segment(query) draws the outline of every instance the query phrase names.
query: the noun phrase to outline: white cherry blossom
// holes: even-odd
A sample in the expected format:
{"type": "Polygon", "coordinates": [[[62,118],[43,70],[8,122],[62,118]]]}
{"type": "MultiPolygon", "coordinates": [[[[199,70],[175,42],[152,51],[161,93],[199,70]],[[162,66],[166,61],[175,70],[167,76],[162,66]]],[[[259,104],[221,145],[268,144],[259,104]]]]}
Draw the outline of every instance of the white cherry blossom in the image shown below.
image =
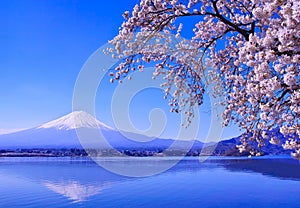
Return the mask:
{"type": "MultiPolygon", "coordinates": [[[[240,127],[246,129],[246,134],[239,149],[246,150],[246,145],[256,143],[259,148],[268,142],[274,144],[279,142],[273,136],[262,132],[280,128],[280,132],[286,136],[285,148],[294,150],[293,156],[300,159],[300,68],[300,0],[191,0],[187,1],[173,0],[142,0],[134,7],[132,12],[126,11],[123,15],[125,20],[117,36],[109,42],[115,46],[106,50],[107,53],[121,59],[121,64],[117,66],[113,75],[115,80],[123,79],[133,70],[138,68],[141,72],[146,64],[155,64],[156,70],[153,76],[163,76],[165,81],[162,85],[165,89],[166,97],[170,98],[171,111],[178,112],[183,110],[193,117],[192,106],[203,104],[203,95],[208,84],[213,84],[215,94],[221,93],[225,95],[225,102],[221,102],[226,108],[223,114],[224,125],[229,125],[231,121],[238,123],[240,127]],[[198,20],[193,31],[193,37],[190,41],[180,38],[185,28],[181,22],[181,18],[193,18],[198,20]]],[[[254,144],[252,152],[256,154],[254,144]]]]}

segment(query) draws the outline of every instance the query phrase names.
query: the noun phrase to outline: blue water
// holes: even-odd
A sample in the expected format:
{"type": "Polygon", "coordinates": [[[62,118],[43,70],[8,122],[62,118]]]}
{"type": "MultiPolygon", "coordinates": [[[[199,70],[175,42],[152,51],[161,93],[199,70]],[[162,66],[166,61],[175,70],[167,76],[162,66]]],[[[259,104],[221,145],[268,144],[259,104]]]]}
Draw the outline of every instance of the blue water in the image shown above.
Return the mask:
{"type": "MultiPolygon", "coordinates": [[[[296,207],[300,207],[300,165],[298,161],[283,157],[279,158],[242,159],[234,158],[212,158],[202,163],[196,158],[186,158],[172,168],[160,174],[148,177],[136,178],[122,176],[111,173],[102,168],[90,159],[58,158],[0,158],[0,208],[7,207],[11,208],[18,207],[27,208],[54,207],[100,207],[188,207],[296,207]]],[[[108,160],[125,168],[129,167],[134,171],[138,171],[149,165],[163,165],[176,158],[153,158],[124,159],[117,158],[108,160]]]]}

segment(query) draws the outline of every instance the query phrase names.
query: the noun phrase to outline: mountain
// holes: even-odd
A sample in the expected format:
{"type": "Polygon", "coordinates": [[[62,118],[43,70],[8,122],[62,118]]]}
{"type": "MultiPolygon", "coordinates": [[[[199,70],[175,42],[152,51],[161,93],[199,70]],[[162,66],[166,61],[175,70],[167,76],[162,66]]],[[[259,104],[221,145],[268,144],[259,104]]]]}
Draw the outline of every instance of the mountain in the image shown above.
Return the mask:
{"type": "MultiPolygon", "coordinates": [[[[213,146],[208,147],[202,151],[205,153],[206,152],[212,152],[214,156],[215,155],[236,156],[246,156],[250,155],[249,150],[242,153],[240,153],[236,146],[237,145],[241,144],[240,140],[242,136],[242,135],[228,140],[225,140],[221,141],[213,146]],[[212,150],[211,148],[216,148],[212,150]]],[[[280,142],[276,145],[272,144],[267,141],[266,140],[265,146],[258,150],[262,155],[286,155],[291,153],[291,150],[286,150],[281,146],[283,145],[286,139],[280,132],[279,127],[268,132],[270,134],[275,135],[275,136],[280,142]]],[[[252,144],[255,148],[258,145],[254,143],[252,144]]]]}
{"type": "MultiPolygon", "coordinates": [[[[21,149],[44,148],[50,148],[57,149],[68,148],[66,149],[75,148],[82,149],[82,147],[92,149],[107,149],[106,143],[99,138],[99,132],[100,130],[107,143],[115,149],[122,150],[134,150],[138,151],[153,150],[159,152],[168,148],[171,147],[172,150],[180,150],[181,152],[174,152],[169,154],[180,154],[183,152],[188,152],[185,150],[191,149],[190,152],[197,155],[203,146],[203,143],[197,140],[187,141],[176,141],[176,147],[174,144],[174,140],[170,139],[152,138],[139,134],[128,132],[121,132],[101,122],[88,113],[81,111],[74,111],[74,112],[34,128],[4,134],[0,134],[0,149],[21,149]],[[79,141],[77,133],[81,135],[84,134],[79,141]]],[[[216,155],[239,156],[249,156],[249,150],[241,154],[235,146],[239,144],[241,136],[227,140],[223,140],[216,144],[206,144],[200,154],[216,155]]],[[[290,154],[290,150],[284,150],[282,146],[285,139],[278,128],[271,131],[270,133],[276,136],[281,142],[280,145],[272,145],[268,143],[259,151],[264,155],[290,154]]]]}
{"type": "Polygon", "coordinates": [[[20,129],[0,129],[0,135],[12,133],[24,130],[26,129],[24,128],[20,129]]]}
{"type": "Polygon", "coordinates": [[[44,124],[36,128],[39,129],[45,129],[54,128],[58,130],[69,130],[81,128],[96,128],[107,129],[112,130],[112,128],[99,121],[91,115],[83,111],[76,111],[57,119],[44,124]]]}
{"type": "MultiPolygon", "coordinates": [[[[88,113],[81,111],[74,111],[74,112],[34,128],[24,130],[7,134],[0,135],[0,149],[39,148],[82,148],[82,144],[84,143],[84,147],[91,148],[105,148],[106,146],[99,143],[99,130],[103,134],[108,143],[113,147],[117,149],[139,149],[143,150],[150,149],[166,149],[175,142],[171,139],[151,138],[146,136],[133,133],[121,132],[106,125],[98,120],[88,113]],[[85,138],[81,139],[81,143],[76,133],[84,133],[85,138]]],[[[175,149],[188,147],[192,146],[192,148],[201,148],[203,144],[199,141],[178,141],[175,149]]]]}

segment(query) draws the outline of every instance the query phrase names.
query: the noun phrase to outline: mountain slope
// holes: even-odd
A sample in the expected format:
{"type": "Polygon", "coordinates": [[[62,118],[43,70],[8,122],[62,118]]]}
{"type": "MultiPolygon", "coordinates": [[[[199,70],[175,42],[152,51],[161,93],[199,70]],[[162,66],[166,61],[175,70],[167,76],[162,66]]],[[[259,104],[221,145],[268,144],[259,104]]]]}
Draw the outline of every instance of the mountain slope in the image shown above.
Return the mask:
{"type": "MultiPolygon", "coordinates": [[[[85,148],[105,148],[105,146],[99,146],[99,131],[101,131],[108,143],[113,147],[119,149],[166,149],[175,142],[171,139],[150,138],[146,136],[132,133],[125,135],[131,135],[135,140],[128,138],[118,131],[108,126],[94,118],[92,115],[82,111],[76,111],[67,115],[34,128],[21,131],[9,134],[0,135],[0,149],[34,148],[83,148],[78,138],[76,131],[83,133],[86,135],[82,140],[85,148]],[[136,140],[141,141],[141,142],[137,142],[136,140]],[[150,141],[148,142],[143,142],[144,141],[150,141]]],[[[176,148],[182,148],[188,146],[193,146],[193,148],[202,148],[202,143],[198,141],[179,141],[176,148]]]]}
{"type": "Polygon", "coordinates": [[[36,128],[39,129],[44,129],[55,128],[59,130],[68,130],[80,128],[97,128],[108,129],[112,130],[112,128],[99,121],[96,119],[91,115],[83,111],[76,111],[57,119],[44,124],[36,128]]]}
{"type": "MultiPolygon", "coordinates": [[[[250,155],[249,151],[246,151],[242,153],[240,153],[236,146],[237,145],[241,144],[240,140],[242,136],[240,136],[227,140],[221,141],[218,143],[213,151],[214,156],[215,155],[236,156],[246,156],[250,155]]],[[[268,133],[270,133],[277,136],[276,137],[281,142],[277,145],[269,144],[271,143],[267,142],[266,141],[265,146],[258,150],[264,155],[285,155],[290,154],[291,150],[285,150],[281,145],[285,142],[286,138],[280,133],[279,128],[277,128],[272,130],[268,133]]],[[[204,152],[211,152],[210,148],[209,146],[204,152]]],[[[255,147],[258,145],[253,143],[253,146],[255,147]]]]}

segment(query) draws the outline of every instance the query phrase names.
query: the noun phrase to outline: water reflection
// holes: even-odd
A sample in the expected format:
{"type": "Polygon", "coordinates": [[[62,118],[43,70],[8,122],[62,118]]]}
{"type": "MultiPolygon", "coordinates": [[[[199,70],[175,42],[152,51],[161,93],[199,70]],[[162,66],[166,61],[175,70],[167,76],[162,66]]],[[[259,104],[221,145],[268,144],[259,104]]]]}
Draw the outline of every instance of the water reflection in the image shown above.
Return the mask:
{"type": "Polygon", "coordinates": [[[42,182],[42,184],[51,190],[66,197],[74,202],[74,203],[86,201],[89,197],[99,194],[103,190],[111,186],[110,185],[109,183],[105,183],[101,185],[83,184],[77,181],[72,181],[52,182],[48,181],[46,182],[42,182]]]}
{"type": "Polygon", "coordinates": [[[262,174],[268,176],[279,178],[279,179],[300,180],[300,163],[296,160],[289,158],[259,158],[255,159],[249,159],[215,160],[211,160],[211,162],[215,162],[226,169],[231,171],[246,172],[253,172],[262,174]]]}
{"type": "MultiPolygon", "coordinates": [[[[282,202],[281,207],[300,207],[300,203],[297,199],[300,185],[300,165],[296,160],[285,158],[263,158],[257,159],[235,158],[212,158],[201,164],[197,158],[186,158],[169,170],[156,176],[141,178],[130,178],[114,174],[102,168],[90,159],[83,159],[57,158],[53,159],[23,158],[0,159],[0,207],[33,208],[46,206],[51,208],[62,207],[70,208],[89,207],[174,207],[174,201],[178,207],[199,207],[202,203],[203,207],[240,207],[273,207],[282,202]],[[246,200],[242,197],[238,197],[241,193],[245,196],[253,197],[254,200],[246,200]],[[257,206],[253,206],[254,201],[257,206]]],[[[133,158],[129,159],[103,158],[107,163],[132,171],[142,172],[152,167],[167,164],[175,158],[133,158]]]]}
{"type": "MultiPolygon", "coordinates": [[[[2,158],[0,161],[0,178],[21,178],[25,183],[40,184],[38,189],[36,185],[32,185],[32,188],[36,188],[38,192],[44,192],[46,189],[52,191],[49,193],[55,193],[60,195],[74,203],[82,202],[90,200],[91,197],[101,194],[101,192],[123,181],[130,180],[129,178],[116,175],[109,172],[100,167],[88,158],[80,158],[76,159],[68,158],[55,158],[57,159],[49,158],[2,158]]],[[[1,193],[1,184],[0,186],[0,195],[1,193]]],[[[21,183],[19,187],[23,187],[21,183]]],[[[0,204],[1,206],[1,199],[0,204]]]]}

